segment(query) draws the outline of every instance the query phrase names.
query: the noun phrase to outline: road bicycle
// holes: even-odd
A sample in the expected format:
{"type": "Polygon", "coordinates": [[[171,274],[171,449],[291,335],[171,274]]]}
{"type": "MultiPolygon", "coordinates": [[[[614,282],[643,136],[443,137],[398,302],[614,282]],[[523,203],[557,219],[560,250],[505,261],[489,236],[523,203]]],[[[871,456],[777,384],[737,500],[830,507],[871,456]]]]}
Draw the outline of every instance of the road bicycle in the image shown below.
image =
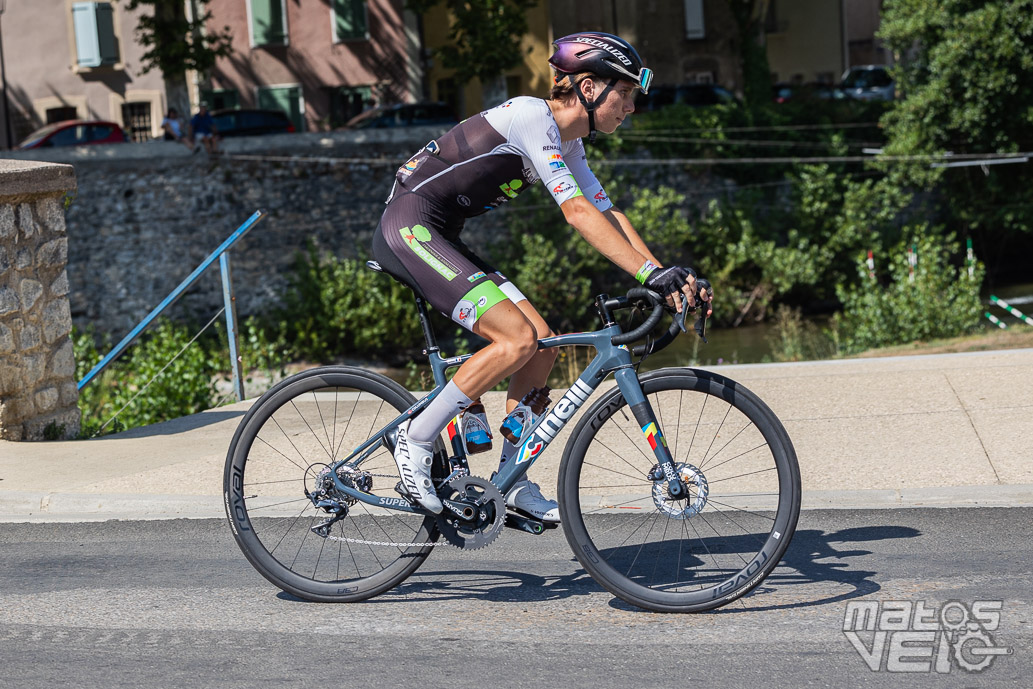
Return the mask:
{"type": "MultiPolygon", "coordinates": [[[[454,420],[436,442],[432,476],[445,508],[439,516],[428,512],[406,494],[399,480],[392,453],[398,425],[419,412],[444,388],[447,372],[473,355],[442,357],[422,297],[415,297],[436,388],[419,400],[398,383],[376,372],[345,366],[318,367],[287,378],[265,393],[244,416],[229,446],[224,475],[224,504],[236,542],[252,565],[275,586],[305,600],[352,603],[392,589],[416,571],[438,544],[473,550],[492,544],[505,526],[541,535],[550,525],[506,510],[504,497],[588,402],[566,443],[560,466],[557,492],[564,535],[578,561],[599,585],[626,602],[653,611],[698,612],[723,606],[754,589],[777,566],[794,533],[800,509],[800,476],[793,444],[779,419],[755,394],[720,373],[690,368],[668,368],[639,374],[639,363],[684,331],[688,304],[659,338],[651,337],[666,308],[662,298],[641,286],[620,297],[597,296],[594,304],[602,323],[598,330],[542,338],[538,347],[590,346],[595,354],[578,378],[521,438],[516,454],[490,480],[474,476],[454,420]],[[650,315],[626,333],[614,315],[625,308],[650,315]],[[610,373],[616,383],[603,390],[610,373]]],[[[706,317],[700,314],[695,327],[705,341],[706,317]]]]}

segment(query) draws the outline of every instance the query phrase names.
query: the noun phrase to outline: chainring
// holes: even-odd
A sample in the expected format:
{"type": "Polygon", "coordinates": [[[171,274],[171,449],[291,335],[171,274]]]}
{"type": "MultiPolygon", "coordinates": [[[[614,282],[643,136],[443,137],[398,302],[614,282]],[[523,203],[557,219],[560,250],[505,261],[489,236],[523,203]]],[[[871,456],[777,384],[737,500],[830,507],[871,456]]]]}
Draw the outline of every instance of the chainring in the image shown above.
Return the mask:
{"type": "Polygon", "coordinates": [[[444,508],[437,518],[437,528],[448,543],[463,550],[474,550],[487,546],[496,539],[504,526],[506,509],[504,499],[496,486],[489,481],[475,476],[460,476],[449,481],[438,493],[444,504],[444,508]],[[473,519],[465,519],[452,509],[473,508],[473,519]]]}

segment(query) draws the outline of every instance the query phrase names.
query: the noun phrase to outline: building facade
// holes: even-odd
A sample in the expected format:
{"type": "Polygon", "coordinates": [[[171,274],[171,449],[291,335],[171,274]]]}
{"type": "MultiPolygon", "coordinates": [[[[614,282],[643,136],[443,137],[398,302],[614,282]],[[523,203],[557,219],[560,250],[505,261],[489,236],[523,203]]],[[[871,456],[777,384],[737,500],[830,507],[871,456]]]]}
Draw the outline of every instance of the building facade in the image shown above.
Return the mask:
{"type": "Polygon", "coordinates": [[[6,103],[1,104],[5,129],[0,138],[10,148],[40,126],[67,119],[102,119],[119,123],[134,140],[140,141],[159,136],[166,102],[166,88],[162,75],[155,70],[143,75],[141,62],[144,49],[133,39],[140,11],[128,12],[122,2],[84,2],[80,0],[33,0],[29,2],[8,1],[0,18],[0,37],[5,60],[6,103]]]}
{"type": "Polygon", "coordinates": [[[421,31],[425,57],[426,95],[428,99],[448,103],[460,119],[470,116],[516,95],[547,96],[552,85],[552,73],[548,65],[554,34],[551,21],[550,8],[564,3],[540,0],[527,13],[528,33],[521,39],[520,59],[516,65],[505,72],[496,83],[486,85],[475,79],[466,84],[459,84],[454,75],[454,70],[444,67],[433,56],[434,50],[448,44],[451,18],[443,4],[439,4],[421,17],[421,31]]]}
{"type": "Polygon", "coordinates": [[[197,95],[215,109],[226,107],[273,108],[287,111],[298,131],[316,131],[336,127],[373,104],[417,101],[423,78],[419,65],[419,40],[416,16],[403,8],[403,0],[323,0],[319,2],[298,2],[294,0],[210,0],[211,28],[229,27],[233,40],[233,55],[217,60],[208,83],[196,83],[197,95]]]}

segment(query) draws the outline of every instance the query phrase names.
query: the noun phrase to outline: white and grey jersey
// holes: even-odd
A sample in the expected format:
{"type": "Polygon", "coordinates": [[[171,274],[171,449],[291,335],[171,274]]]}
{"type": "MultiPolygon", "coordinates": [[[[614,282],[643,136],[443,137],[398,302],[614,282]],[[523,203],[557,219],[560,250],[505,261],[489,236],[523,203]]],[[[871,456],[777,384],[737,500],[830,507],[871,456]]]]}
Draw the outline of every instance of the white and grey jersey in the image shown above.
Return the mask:
{"type": "Polygon", "coordinates": [[[466,120],[427,145],[398,169],[393,197],[401,187],[434,202],[446,217],[446,226],[439,229],[448,234],[457,234],[466,219],[486,212],[515,197],[541,180],[558,204],[581,194],[588,198],[603,212],[612,206],[602,186],[588,167],[583,144],[580,139],[561,143],[559,130],[546,101],[531,97],[517,97],[466,120]]]}

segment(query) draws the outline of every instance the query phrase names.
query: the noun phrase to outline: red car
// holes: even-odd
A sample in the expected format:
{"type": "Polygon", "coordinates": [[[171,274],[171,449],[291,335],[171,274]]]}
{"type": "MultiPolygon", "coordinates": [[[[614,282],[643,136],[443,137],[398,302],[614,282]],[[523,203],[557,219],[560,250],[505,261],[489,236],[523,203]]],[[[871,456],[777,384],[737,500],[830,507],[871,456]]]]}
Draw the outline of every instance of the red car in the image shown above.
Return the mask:
{"type": "Polygon", "coordinates": [[[102,121],[69,120],[50,124],[30,134],[17,148],[26,149],[59,146],[67,146],[118,143],[128,142],[129,138],[118,124],[112,122],[102,121]]]}

